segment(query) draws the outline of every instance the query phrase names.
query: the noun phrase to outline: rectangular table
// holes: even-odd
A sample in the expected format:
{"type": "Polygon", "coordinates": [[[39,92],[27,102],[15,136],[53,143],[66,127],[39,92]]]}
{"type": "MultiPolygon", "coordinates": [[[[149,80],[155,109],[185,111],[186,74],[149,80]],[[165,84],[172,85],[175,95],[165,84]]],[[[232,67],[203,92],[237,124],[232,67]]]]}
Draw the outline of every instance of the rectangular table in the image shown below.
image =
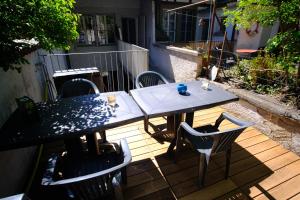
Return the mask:
{"type": "Polygon", "coordinates": [[[18,110],[13,113],[0,130],[0,150],[5,150],[24,147],[32,145],[41,144],[50,141],[69,138],[80,137],[78,136],[93,134],[98,131],[102,131],[122,125],[143,119],[144,115],[138,106],[131,97],[127,93],[122,91],[122,92],[103,93],[99,95],[95,94],[62,99],[52,103],[41,103],[37,105],[38,109],[38,113],[40,120],[33,122],[27,122],[18,110]],[[112,94],[116,95],[116,108],[114,112],[107,102],[107,96],[112,94]]]}
{"type": "MultiPolygon", "coordinates": [[[[213,84],[210,84],[208,90],[202,89],[202,81],[194,81],[186,83],[188,88],[186,95],[180,95],[177,91],[177,83],[164,84],[155,86],[131,90],[130,93],[145,114],[145,117],[154,117],[170,115],[175,115],[175,131],[179,126],[182,119],[182,114],[187,113],[186,119],[189,124],[192,125],[193,116],[193,112],[197,110],[209,108],[219,105],[238,100],[238,97],[233,94],[222,89],[213,84]]],[[[176,141],[176,136],[172,141],[168,150],[168,154],[174,149],[176,141]]]]}

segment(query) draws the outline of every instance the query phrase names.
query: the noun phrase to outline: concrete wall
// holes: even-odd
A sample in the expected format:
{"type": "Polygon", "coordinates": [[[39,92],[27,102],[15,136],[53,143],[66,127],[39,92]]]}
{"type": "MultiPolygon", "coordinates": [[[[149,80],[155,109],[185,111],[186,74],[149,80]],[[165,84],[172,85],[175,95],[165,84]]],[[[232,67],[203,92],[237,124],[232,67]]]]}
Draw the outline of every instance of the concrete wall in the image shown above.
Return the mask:
{"type": "Polygon", "coordinates": [[[150,49],[153,43],[155,43],[155,18],[154,1],[152,0],[140,0],[141,9],[141,13],[144,17],[145,15],[145,34],[146,32],[145,39],[145,48],[150,49]]]}
{"type": "MultiPolygon", "coordinates": [[[[36,102],[42,101],[44,95],[43,80],[42,72],[40,66],[35,64],[39,63],[38,50],[26,56],[26,59],[31,63],[22,66],[22,72],[12,71],[5,72],[0,68],[0,124],[1,127],[11,114],[16,108],[15,98],[21,97],[26,95],[33,99],[36,102]]],[[[25,148],[0,152],[0,198],[6,196],[22,192],[23,189],[28,177],[31,166],[33,164],[36,147],[25,148]]]]}
{"type": "Polygon", "coordinates": [[[195,51],[174,47],[170,47],[161,45],[155,45],[151,50],[151,55],[154,59],[152,60],[153,64],[152,66],[152,70],[159,72],[165,76],[168,80],[178,82],[184,82],[188,81],[195,80],[200,62],[201,62],[197,52],[195,51]]]}

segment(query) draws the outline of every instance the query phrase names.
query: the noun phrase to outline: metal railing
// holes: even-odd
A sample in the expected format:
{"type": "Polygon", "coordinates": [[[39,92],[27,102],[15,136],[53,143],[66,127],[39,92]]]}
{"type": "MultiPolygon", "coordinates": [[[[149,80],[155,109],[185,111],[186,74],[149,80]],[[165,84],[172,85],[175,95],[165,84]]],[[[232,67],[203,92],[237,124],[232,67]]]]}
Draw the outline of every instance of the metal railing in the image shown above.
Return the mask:
{"type": "MultiPolygon", "coordinates": [[[[148,50],[136,46],[133,48],[129,49],[129,44],[122,42],[122,50],[118,51],[94,52],[72,53],[58,53],[42,55],[44,68],[48,77],[48,78],[52,85],[56,85],[55,80],[57,77],[82,75],[83,74],[93,80],[102,92],[121,91],[128,91],[135,87],[135,77],[142,72],[148,70],[148,50]]],[[[53,92],[57,94],[57,91],[53,92]]]]}

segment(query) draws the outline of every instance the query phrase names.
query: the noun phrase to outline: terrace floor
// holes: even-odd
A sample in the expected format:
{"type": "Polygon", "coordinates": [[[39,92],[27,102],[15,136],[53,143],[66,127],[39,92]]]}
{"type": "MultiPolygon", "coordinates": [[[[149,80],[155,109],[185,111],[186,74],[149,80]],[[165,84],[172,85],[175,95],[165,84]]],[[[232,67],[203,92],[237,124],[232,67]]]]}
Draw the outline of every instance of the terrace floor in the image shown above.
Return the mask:
{"type": "MultiPolygon", "coordinates": [[[[198,161],[198,155],[190,149],[186,149],[182,151],[176,165],[166,154],[167,149],[169,145],[168,139],[158,139],[145,132],[143,126],[143,121],[134,123],[107,131],[107,137],[110,142],[122,138],[126,138],[129,144],[133,158],[132,162],[128,168],[128,182],[123,191],[125,199],[194,199],[246,199],[250,198],[259,199],[300,199],[300,157],[293,153],[285,149],[278,143],[272,140],[254,128],[249,128],[237,139],[233,149],[231,162],[230,175],[230,179],[224,180],[224,171],[225,159],[224,155],[217,155],[213,157],[209,164],[206,179],[206,187],[200,190],[196,184],[198,161]]],[[[194,127],[208,123],[213,123],[224,109],[220,107],[195,112],[194,127]]],[[[165,119],[161,118],[150,119],[151,124],[158,125],[166,123],[165,119]]],[[[223,129],[229,128],[233,125],[225,121],[222,125],[223,129]]],[[[46,152],[51,150],[51,145],[47,145],[46,152]]],[[[153,129],[148,129],[153,133],[153,129]]]]}

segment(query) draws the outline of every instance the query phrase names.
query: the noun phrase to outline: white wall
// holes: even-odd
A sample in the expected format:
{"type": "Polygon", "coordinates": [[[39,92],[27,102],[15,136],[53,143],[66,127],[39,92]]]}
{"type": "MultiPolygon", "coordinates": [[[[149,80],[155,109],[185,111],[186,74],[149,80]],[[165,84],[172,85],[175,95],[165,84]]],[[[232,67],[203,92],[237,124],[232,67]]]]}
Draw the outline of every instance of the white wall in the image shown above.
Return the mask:
{"type": "MultiPolygon", "coordinates": [[[[254,49],[258,49],[260,47],[264,47],[266,44],[269,38],[273,37],[277,32],[280,24],[276,23],[272,26],[265,27],[259,26],[258,31],[258,33],[251,36],[248,35],[245,30],[240,30],[238,36],[236,48],[254,49]]],[[[253,31],[255,28],[255,24],[253,28],[252,26],[253,31]]]]}
{"type": "Polygon", "coordinates": [[[135,77],[140,73],[149,70],[149,61],[148,59],[149,55],[148,50],[135,45],[130,44],[122,41],[118,41],[118,50],[121,51],[129,51],[120,53],[118,58],[119,62],[119,63],[123,63],[123,67],[127,69],[130,74],[135,77]]]}
{"type": "Polygon", "coordinates": [[[111,71],[116,69],[116,53],[111,53],[101,54],[101,52],[113,52],[118,50],[117,45],[113,45],[115,46],[89,47],[76,47],[74,48],[70,51],[71,55],[69,56],[71,68],[87,68],[96,67],[100,69],[100,71],[111,71]],[[96,52],[93,54],[79,54],[82,53],[88,53],[86,52],[91,52],[89,53],[96,52]],[[72,53],[76,53],[74,54],[72,56],[72,53]]]}
{"type": "MultiPolygon", "coordinates": [[[[39,64],[38,51],[35,51],[25,57],[30,63],[22,66],[22,72],[12,71],[5,72],[0,68],[0,124],[1,127],[11,114],[16,108],[15,98],[21,97],[26,95],[33,99],[36,102],[42,101],[44,95],[43,80],[41,68],[37,63],[39,64]]],[[[36,147],[25,148],[0,152],[0,198],[6,196],[21,192],[28,177],[29,173],[28,173],[34,158],[36,147]]]]}

